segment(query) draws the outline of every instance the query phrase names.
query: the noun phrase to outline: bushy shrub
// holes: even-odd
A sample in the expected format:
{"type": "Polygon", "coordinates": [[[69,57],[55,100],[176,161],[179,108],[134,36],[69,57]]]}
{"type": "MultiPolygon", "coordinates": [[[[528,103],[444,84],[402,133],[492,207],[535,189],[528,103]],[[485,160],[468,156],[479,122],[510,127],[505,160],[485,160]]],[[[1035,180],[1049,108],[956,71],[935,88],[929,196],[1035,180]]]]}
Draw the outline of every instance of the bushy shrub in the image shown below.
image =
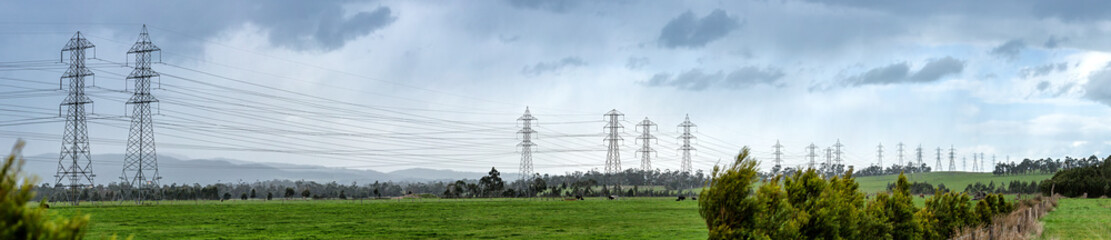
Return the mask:
{"type": "Polygon", "coordinates": [[[22,176],[21,169],[23,162],[22,158],[16,159],[25,142],[17,141],[12,153],[5,158],[2,169],[0,169],[0,236],[5,239],[82,239],[89,221],[90,216],[79,214],[69,218],[60,218],[50,217],[45,198],[37,204],[29,204],[35,193],[32,189],[37,179],[22,176]]]}
{"type": "Polygon", "coordinates": [[[901,174],[891,188],[891,192],[880,193],[867,201],[853,177],[851,168],[840,176],[824,177],[813,169],[797,171],[787,178],[781,175],[768,178],[756,191],[752,190],[759,176],[756,170],[757,163],[749,157],[749,150],[746,146],[731,165],[725,169],[715,166],[707,186],[700,195],[699,210],[707,225],[710,239],[946,239],[953,236],[958,229],[990,223],[993,217],[1012,211],[1013,207],[1001,194],[990,194],[973,208],[970,204],[970,197],[965,193],[956,193],[935,189],[935,195],[926,200],[925,207],[920,209],[913,204],[912,187],[905,175],[901,174]]]}

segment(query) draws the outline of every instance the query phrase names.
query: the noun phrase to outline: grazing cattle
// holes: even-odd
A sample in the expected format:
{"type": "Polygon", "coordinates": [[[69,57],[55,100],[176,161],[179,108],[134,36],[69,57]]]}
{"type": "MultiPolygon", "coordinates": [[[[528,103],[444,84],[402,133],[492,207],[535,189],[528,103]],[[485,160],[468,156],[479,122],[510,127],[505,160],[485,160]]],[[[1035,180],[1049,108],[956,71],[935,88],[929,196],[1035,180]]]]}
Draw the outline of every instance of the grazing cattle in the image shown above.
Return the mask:
{"type": "Polygon", "coordinates": [[[586,200],[581,196],[583,195],[576,195],[575,198],[579,200],[586,200]]]}
{"type": "Polygon", "coordinates": [[[616,196],[612,195],[608,196],[608,199],[611,200],[615,200],[616,198],[616,196]]]}
{"type": "Polygon", "coordinates": [[[697,200],[697,197],[692,196],[691,199],[692,200],[697,200]]]}
{"type": "Polygon", "coordinates": [[[678,201],[682,201],[686,199],[686,197],[685,196],[681,196],[681,195],[675,200],[678,201]]]}

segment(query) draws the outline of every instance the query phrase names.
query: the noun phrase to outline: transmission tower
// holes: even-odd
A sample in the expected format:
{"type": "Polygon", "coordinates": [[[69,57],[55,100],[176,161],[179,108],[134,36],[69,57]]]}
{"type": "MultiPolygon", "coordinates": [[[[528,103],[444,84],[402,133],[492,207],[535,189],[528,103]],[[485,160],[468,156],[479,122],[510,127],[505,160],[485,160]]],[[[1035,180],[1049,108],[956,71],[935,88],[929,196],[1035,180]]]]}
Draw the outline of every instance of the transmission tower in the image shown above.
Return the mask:
{"type": "Polygon", "coordinates": [[[916,148],[916,155],[917,165],[916,167],[923,165],[923,150],[921,144],[916,148]]]}
{"type": "Polygon", "coordinates": [[[941,149],[939,146],[936,150],[936,163],[935,168],[938,170],[936,171],[941,171],[942,169],[941,153],[941,149]]]}
{"type": "Polygon", "coordinates": [[[899,165],[902,166],[904,165],[904,144],[901,142],[897,144],[898,162],[899,165]]]}
{"type": "Polygon", "coordinates": [[[955,166],[955,157],[954,159],[955,150],[951,144],[951,147],[949,153],[949,170],[952,171],[956,171],[955,166]]]}
{"type": "Polygon", "coordinates": [[[833,145],[834,149],[834,160],[833,160],[835,164],[839,165],[843,164],[842,161],[843,161],[842,156],[842,150],[841,150],[844,145],[842,145],[838,139],[836,143],[833,145]]]}
{"type": "Polygon", "coordinates": [[[974,166],[977,166],[977,160],[975,160],[975,157],[977,157],[977,154],[973,153],[972,154],[972,171],[977,171],[977,167],[974,166]]]}
{"type": "Polygon", "coordinates": [[[62,200],[67,201],[74,205],[79,205],[81,191],[87,187],[92,187],[94,175],[91,166],[91,155],[87,131],[85,104],[91,104],[92,100],[85,95],[85,77],[93,77],[93,73],[85,67],[86,50],[96,47],[78,32],[69,41],[61,51],[62,53],[69,52],[69,67],[60,80],[69,79],[67,96],[60,105],[60,111],[65,111],[66,121],[57,170],[55,188],[65,188],[65,191],[55,192],[61,196],[56,196],[51,200],[62,200]],[[64,179],[68,184],[62,184],[64,179]]]}
{"type": "Polygon", "coordinates": [[[680,171],[690,173],[692,172],[693,168],[691,164],[691,156],[690,151],[697,150],[691,146],[691,140],[697,138],[691,134],[691,129],[698,126],[689,121],[689,115],[687,115],[683,123],[679,124],[677,127],[682,129],[682,134],[677,138],[682,139],[682,146],[679,147],[678,150],[682,151],[682,158],[681,162],[680,171]]]}
{"type": "Polygon", "coordinates": [[[880,168],[883,169],[883,146],[881,142],[877,147],[877,163],[880,168]]]}
{"type": "Polygon", "coordinates": [[[826,162],[827,166],[831,168],[832,169],[833,162],[834,156],[833,152],[834,152],[832,148],[827,147],[825,150],[826,162]]]}
{"type": "Polygon", "coordinates": [[[818,147],[813,143],[810,144],[810,145],[805,148],[809,151],[807,152],[809,152],[807,156],[809,159],[809,168],[813,169],[815,164],[816,164],[816,158],[817,156],[816,151],[818,147]]]}
{"type": "Polygon", "coordinates": [[[133,199],[137,204],[141,204],[145,200],[152,199],[157,200],[162,198],[160,189],[158,166],[151,108],[151,104],[159,101],[150,93],[151,87],[151,79],[160,75],[151,69],[152,53],[161,50],[151,42],[145,25],[144,25],[138,39],[127,53],[135,57],[135,67],[127,79],[135,82],[132,96],[126,104],[132,106],[131,119],[131,125],[121,178],[122,196],[121,200],[133,199]]]}
{"type": "Polygon", "coordinates": [[[777,166],[782,164],[782,151],[783,145],[781,145],[779,140],[777,140],[777,144],[773,145],[774,150],[773,155],[774,153],[775,158],[774,162],[777,166]]]}
{"type": "MultiPolygon", "coordinates": [[[[533,173],[532,148],[537,145],[531,140],[537,131],[532,128],[533,121],[539,120],[531,114],[529,109],[527,106],[524,114],[516,120],[521,124],[522,128],[516,133],[521,135],[521,141],[517,146],[521,148],[521,159],[519,168],[521,184],[519,191],[528,194],[529,189],[528,185],[533,181],[533,173]]],[[[531,197],[533,195],[527,195],[531,197]]]]}
{"type": "Polygon", "coordinates": [[[620,145],[623,140],[619,133],[625,128],[619,122],[624,119],[624,114],[614,109],[604,114],[604,118],[607,122],[604,128],[607,134],[604,140],[607,143],[608,149],[605,170],[605,174],[616,174],[622,171],[621,169],[620,156],[620,145]]]}
{"type": "Polygon", "coordinates": [[[650,146],[651,140],[655,140],[658,145],[658,139],[651,134],[652,128],[657,128],[658,131],[657,124],[651,121],[646,117],[646,118],[636,125],[640,130],[642,134],[636,139],[641,142],[642,146],[637,153],[640,153],[641,161],[641,169],[644,171],[651,171],[652,168],[651,163],[651,155],[657,151],[650,146]]]}

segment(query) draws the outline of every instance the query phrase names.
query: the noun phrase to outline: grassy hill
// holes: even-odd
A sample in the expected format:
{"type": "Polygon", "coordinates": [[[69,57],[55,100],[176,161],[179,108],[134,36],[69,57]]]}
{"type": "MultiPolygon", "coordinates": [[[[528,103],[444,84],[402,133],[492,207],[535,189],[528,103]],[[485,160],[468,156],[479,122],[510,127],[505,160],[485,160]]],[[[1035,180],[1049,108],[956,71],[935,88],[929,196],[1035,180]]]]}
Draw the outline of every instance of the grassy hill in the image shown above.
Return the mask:
{"type": "MultiPolygon", "coordinates": [[[[969,185],[977,182],[981,182],[985,184],[994,181],[997,186],[1002,183],[1008,183],[1015,180],[1027,182],[1034,181],[1040,181],[1052,177],[1052,174],[1005,175],[994,175],[990,173],[956,172],[932,172],[928,173],[907,174],[908,180],[912,182],[926,182],[934,185],[943,184],[950,189],[959,191],[963,190],[969,185]]],[[[862,192],[870,193],[882,191],[885,191],[888,183],[892,183],[896,181],[898,175],[886,175],[880,176],[857,177],[856,181],[860,184],[860,188],[862,192]]]]}

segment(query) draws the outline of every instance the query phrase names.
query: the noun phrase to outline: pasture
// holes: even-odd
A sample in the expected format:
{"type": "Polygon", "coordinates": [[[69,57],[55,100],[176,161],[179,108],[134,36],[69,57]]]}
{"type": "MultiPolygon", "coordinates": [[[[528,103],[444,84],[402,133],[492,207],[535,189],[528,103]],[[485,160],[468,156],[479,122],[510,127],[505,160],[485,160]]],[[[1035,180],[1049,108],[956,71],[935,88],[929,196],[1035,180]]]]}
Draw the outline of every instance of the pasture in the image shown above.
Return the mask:
{"type": "Polygon", "coordinates": [[[700,239],[706,237],[707,231],[698,213],[697,201],[676,201],[672,198],[628,198],[616,201],[588,198],[584,201],[504,199],[479,199],[457,200],[437,199],[407,200],[335,200],[313,201],[302,200],[190,201],[164,201],[154,205],[137,206],[132,204],[104,203],[76,206],[55,206],[52,212],[62,215],[91,214],[92,222],[87,237],[91,239],[105,239],[115,234],[124,237],[131,235],[138,239],[427,239],[523,238],[540,239],[700,239]]]}
{"type": "MultiPolygon", "coordinates": [[[[999,184],[1008,183],[1015,180],[1026,182],[1037,181],[1041,181],[1052,177],[1052,174],[1035,174],[1013,175],[995,175],[991,173],[955,172],[931,172],[927,173],[922,173],[906,174],[908,181],[913,182],[928,182],[936,187],[940,184],[943,184],[948,188],[955,191],[962,191],[969,185],[978,182],[985,184],[993,182],[998,186],[999,184]]],[[[860,185],[860,191],[867,193],[872,193],[886,191],[887,184],[896,182],[898,175],[892,175],[857,177],[856,180],[860,185]]]]}
{"type": "Polygon", "coordinates": [[[1064,198],[1059,200],[1057,208],[1041,219],[1044,229],[1041,239],[1111,239],[1111,199],[1082,199],[1064,198]]]}

